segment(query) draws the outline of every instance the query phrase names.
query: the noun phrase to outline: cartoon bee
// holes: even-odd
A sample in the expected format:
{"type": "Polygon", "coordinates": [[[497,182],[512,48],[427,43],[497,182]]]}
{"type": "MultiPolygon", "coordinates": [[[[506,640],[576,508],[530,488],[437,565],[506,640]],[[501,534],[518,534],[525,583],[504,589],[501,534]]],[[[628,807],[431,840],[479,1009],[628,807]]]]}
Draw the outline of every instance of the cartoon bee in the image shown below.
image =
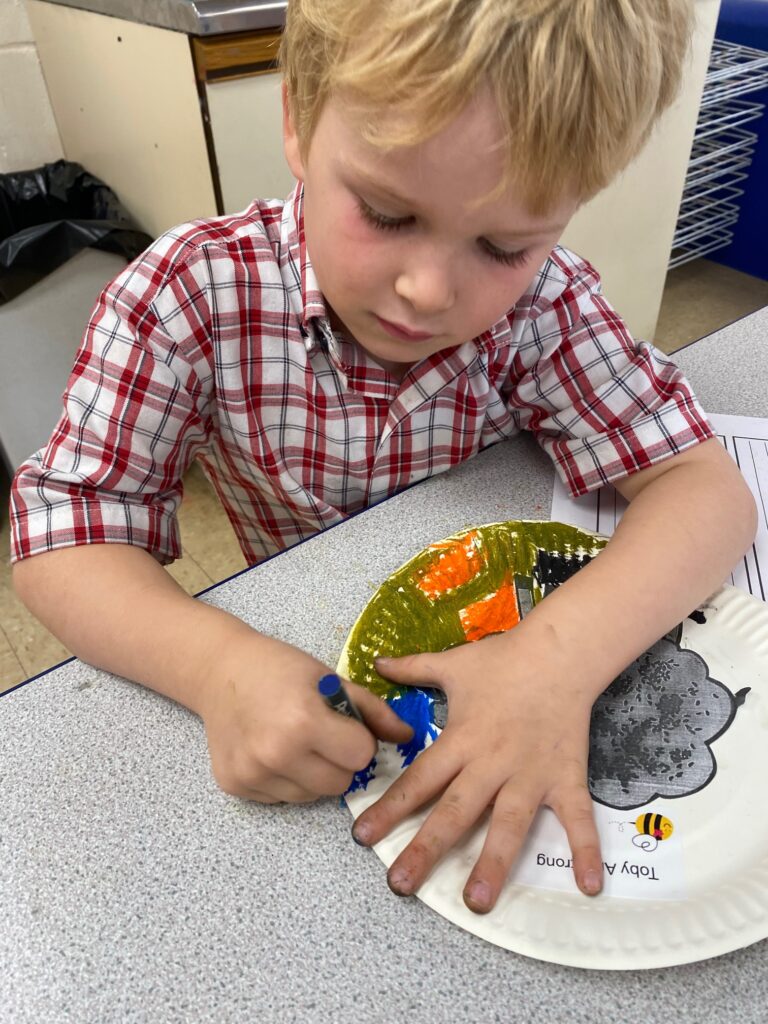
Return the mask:
{"type": "Polygon", "coordinates": [[[675,829],[671,820],[661,815],[648,812],[639,815],[633,823],[637,829],[638,835],[634,836],[632,841],[634,845],[650,853],[657,848],[659,842],[669,838],[675,829]]]}

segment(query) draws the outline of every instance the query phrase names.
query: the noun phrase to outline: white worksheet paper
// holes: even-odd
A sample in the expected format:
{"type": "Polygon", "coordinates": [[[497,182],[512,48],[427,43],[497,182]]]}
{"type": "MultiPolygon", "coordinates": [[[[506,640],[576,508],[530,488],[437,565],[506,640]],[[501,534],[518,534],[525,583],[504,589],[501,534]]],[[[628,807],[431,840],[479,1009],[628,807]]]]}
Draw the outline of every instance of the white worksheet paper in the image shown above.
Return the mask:
{"type": "MultiPolygon", "coordinates": [[[[753,545],[725,582],[744,590],[764,601],[768,601],[768,419],[735,416],[722,414],[710,414],[709,418],[720,441],[739,466],[754,495],[757,504],[759,521],[758,532],[753,545]]],[[[551,511],[551,520],[564,522],[608,536],[613,533],[627,504],[612,486],[607,486],[578,499],[571,498],[559,478],[556,478],[551,511]]]]}
{"type": "MultiPolygon", "coordinates": [[[[637,829],[636,820],[649,811],[654,815],[667,811],[666,805],[658,803],[640,810],[622,811],[592,802],[604,864],[602,896],[636,899],[679,900],[687,897],[682,847],[679,835],[673,831],[671,837],[660,842],[637,829]]],[[[511,883],[532,887],[569,892],[578,892],[574,879],[571,854],[563,828],[552,811],[543,807],[539,811],[518,858],[510,874],[511,883]]]]}

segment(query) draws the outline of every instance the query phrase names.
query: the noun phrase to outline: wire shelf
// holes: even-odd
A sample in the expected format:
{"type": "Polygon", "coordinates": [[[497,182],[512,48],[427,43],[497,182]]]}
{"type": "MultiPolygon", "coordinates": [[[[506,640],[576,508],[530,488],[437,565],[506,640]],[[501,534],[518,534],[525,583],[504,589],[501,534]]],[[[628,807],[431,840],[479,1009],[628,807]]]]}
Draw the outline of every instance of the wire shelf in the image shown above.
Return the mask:
{"type": "Polygon", "coordinates": [[[739,207],[734,205],[730,209],[723,207],[714,213],[702,212],[699,217],[695,217],[687,224],[676,230],[673,241],[673,248],[689,245],[698,239],[724,228],[733,226],[737,222],[739,214],[739,207]]]}
{"type": "Polygon", "coordinates": [[[751,155],[758,138],[757,133],[746,131],[741,128],[731,128],[723,131],[716,136],[711,136],[694,143],[689,162],[689,169],[698,167],[702,164],[709,161],[713,156],[722,157],[731,153],[738,153],[745,154],[748,150],[751,155]]]}
{"type": "Polygon", "coordinates": [[[752,149],[743,153],[737,152],[728,155],[722,159],[718,159],[719,154],[715,151],[707,162],[703,162],[696,168],[687,174],[684,196],[697,193],[701,186],[720,179],[729,180],[731,175],[739,174],[742,178],[747,177],[746,172],[752,162],[752,149]]]}
{"type": "Polygon", "coordinates": [[[704,109],[715,104],[768,87],[768,52],[745,46],[715,39],[710,56],[709,67],[705,80],[701,108],[704,109]]]}
{"type": "Polygon", "coordinates": [[[745,171],[727,176],[714,177],[708,182],[704,182],[708,187],[699,188],[694,192],[683,194],[680,206],[680,217],[684,216],[684,212],[702,198],[715,193],[720,193],[723,198],[736,198],[742,195],[744,190],[736,186],[749,177],[745,171]]]}
{"type": "Polygon", "coordinates": [[[690,223],[692,218],[696,218],[717,214],[720,209],[734,209],[738,212],[738,205],[734,201],[743,194],[743,189],[728,186],[728,187],[719,186],[710,189],[708,193],[702,193],[686,198],[681,204],[676,230],[679,231],[685,222],[690,223]]]}
{"type": "Polygon", "coordinates": [[[673,269],[723,248],[730,244],[733,239],[733,231],[724,230],[714,233],[710,236],[699,239],[696,244],[686,247],[673,247],[671,258],[667,269],[673,269]]]}
{"type": "Polygon", "coordinates": [[[760,118],[765,108],[764,104],[748,102],[741,100],[731,100],[713,106],[701,111],[699,117],[694,137],[694,143],[729,128],[734,128],[760,118]]]}
{"type": "Polygon", "coordinates": [[[758,136],[757,132],[745,130],[743,126],[762,118],[765,105],[736,98],[768,87],[768,52],[716,39],[713,45],[671,251],[667,268],[672,269],[728,246],[734,237],[731,229],[738,221],[740,210],[739,200],[744,190],[738,186],[748,178],[748,173],[758,136]]]}

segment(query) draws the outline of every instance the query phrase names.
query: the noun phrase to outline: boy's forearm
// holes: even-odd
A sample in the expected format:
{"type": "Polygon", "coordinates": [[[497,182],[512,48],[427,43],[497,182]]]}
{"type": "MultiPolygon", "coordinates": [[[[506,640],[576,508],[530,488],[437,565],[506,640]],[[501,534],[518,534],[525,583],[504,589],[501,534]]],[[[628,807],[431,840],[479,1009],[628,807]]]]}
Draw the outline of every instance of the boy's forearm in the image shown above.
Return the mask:
{"type": "Polygon", "coordinates": [[[641,473],[619,487],[631,501],[614,536],[600,556],[539,604],[518,629],[525,629],[529,651],[535,644],[555,672],[562,671],[593,700],[633,660],[716,590],[753,540],[756,522],[754,499],[730,458],[714,440],[688,460],[681,458],[668,471],[654,474],[644,486],[641,473]]]}
{"type": "Polygon", "coordinates": [[[189,597],[165,570],[144,549],[122,544],[95,544],[56,550],[15,563],[12,580],[19,596],[33,614],[79,658],[91,664],[143,684],[199,712],[203,685],[216,663],[216,653],[249,628],[237,618],[189,597]]]}

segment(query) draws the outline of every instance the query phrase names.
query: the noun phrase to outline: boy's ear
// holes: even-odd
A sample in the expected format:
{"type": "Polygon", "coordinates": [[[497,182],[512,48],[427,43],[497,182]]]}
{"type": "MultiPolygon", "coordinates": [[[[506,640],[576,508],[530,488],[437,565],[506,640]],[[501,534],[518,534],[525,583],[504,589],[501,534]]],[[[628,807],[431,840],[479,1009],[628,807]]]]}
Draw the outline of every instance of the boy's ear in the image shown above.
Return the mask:
{"type": "Polygon", "coordinates": [[[282,82],[283,139],[285,156],[289,167],[296,180],[304,181],[304,168],[299,143],[290,109],[286,83],[282,82]]]}

